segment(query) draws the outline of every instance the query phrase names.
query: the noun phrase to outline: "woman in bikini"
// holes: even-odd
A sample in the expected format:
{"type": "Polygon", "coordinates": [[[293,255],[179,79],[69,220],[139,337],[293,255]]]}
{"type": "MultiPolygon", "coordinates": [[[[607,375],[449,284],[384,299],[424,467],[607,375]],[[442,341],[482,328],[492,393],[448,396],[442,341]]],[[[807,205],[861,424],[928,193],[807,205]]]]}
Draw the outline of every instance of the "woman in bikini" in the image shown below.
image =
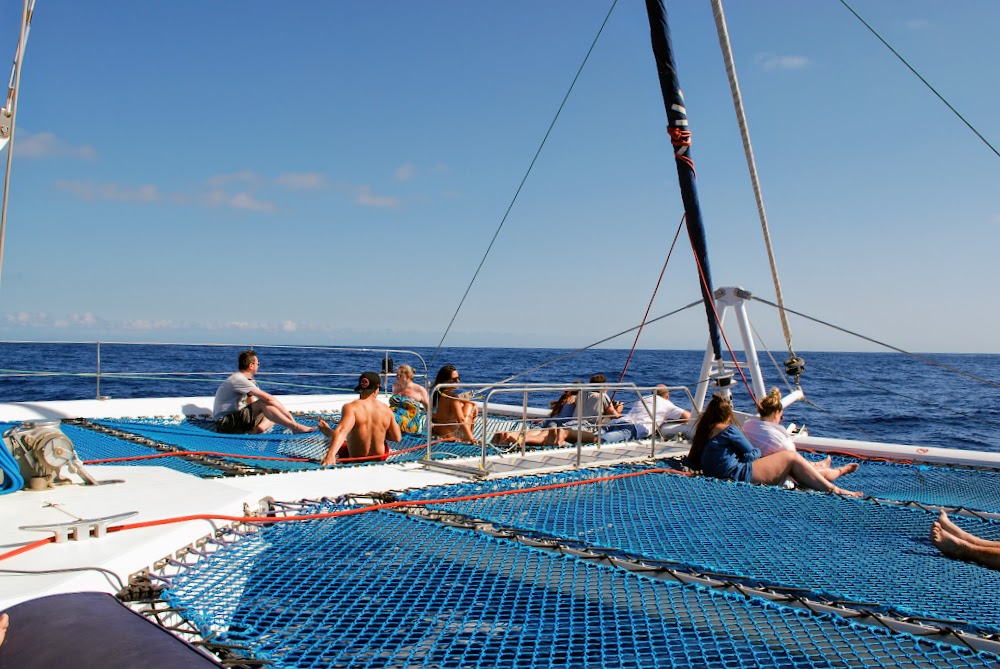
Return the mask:
{"type": "Polygon", "coordinates": [[[432,418],[433,424],[432,433],[436,436],[456,439],[469,443],[478,443],[473,432],[473,426],[478,414],[477,404],[459,396],[456,388],[440,388],[441,384],[460,383],[460,374],[454,365],[445,365],[439,371],[436,377],[431,398],[433,410],[432,418]]]}

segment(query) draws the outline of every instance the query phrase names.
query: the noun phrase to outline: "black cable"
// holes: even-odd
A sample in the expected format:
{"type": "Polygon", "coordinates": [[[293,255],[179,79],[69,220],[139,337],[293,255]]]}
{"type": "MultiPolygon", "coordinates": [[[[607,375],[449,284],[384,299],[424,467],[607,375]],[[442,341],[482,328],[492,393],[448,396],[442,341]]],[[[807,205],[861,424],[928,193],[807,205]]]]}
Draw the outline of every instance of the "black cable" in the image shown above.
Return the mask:
{"type": "Polygon", "coordinates": [[[484,264],[536,162],[561,113],[567,102],[569,97],[600,37],[616,5],[618,0],[613,0],[612,4],[576,73],[563,99],[521,181],[479,264],[462,297],[431,358],[430,368],[433,369],[439,352],[453,324],[484,264]]]}
{"type": "Polygon", "coordinates": [[[844,0],[839,1],[873,34],[915,75],[920,79],[922,83],[942,101],[971,131],[1000,158],[1000,152],[973,126],[913,67],[870,25],[844,0]]]}

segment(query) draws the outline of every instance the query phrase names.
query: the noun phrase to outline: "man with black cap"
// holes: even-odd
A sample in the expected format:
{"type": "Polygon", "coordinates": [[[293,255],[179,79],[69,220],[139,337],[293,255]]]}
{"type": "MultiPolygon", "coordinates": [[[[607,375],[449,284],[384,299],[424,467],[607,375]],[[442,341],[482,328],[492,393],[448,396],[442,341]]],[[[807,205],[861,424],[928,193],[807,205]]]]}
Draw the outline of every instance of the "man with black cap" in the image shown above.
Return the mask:
{"type": "Polygon", "coordinates": [[[402,439],[401,431],[389,406],[377,400],[381,377],[375,372],[364,372],[359,378],[357,386],[354,390],[360,394],[360,398],[344,405],[341,420],[335,429],[331,429],[328,423],[321,419],[318,424],[320,431],[329,438],[329,448],[321,463],[325,466],[336,463],[337,458],[366,459],[387,459],[389,451],[386,439],[397,442],[402,439]]]}

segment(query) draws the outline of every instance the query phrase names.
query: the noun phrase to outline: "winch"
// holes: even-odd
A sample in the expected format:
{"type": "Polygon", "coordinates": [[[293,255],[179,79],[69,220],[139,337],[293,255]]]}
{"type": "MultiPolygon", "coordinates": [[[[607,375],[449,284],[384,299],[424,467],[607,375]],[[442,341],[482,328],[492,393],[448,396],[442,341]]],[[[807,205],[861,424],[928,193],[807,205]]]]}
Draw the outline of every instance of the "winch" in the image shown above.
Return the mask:
{"type": "Polygon", "coordinates": [[[66,484],[74,482],[68,475],[75,474],[81,478],[85,484],[98,485],[97,481],[85,471],[71,441],[61,430],[58,422],[25,422],[3,433],[3,439],[14,458],[18,462],[21,474],[31,490],[42,490],[52,488],[57,484],[66,484]]]}

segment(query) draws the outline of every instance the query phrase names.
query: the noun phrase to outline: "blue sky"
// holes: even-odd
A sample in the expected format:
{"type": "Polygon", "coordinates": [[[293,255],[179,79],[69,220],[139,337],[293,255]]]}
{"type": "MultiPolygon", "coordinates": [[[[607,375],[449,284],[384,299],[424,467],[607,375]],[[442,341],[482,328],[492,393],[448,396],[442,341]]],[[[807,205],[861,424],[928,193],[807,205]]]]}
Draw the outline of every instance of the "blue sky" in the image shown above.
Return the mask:
{"type": "MultiPolygon", "coordinates": [[[[0,282],[0,339],[31,339],[412,346],[437,344],[610,5],[610,1],[311,1],[286,6],[261,2],[39,1],[23,70],[5,254],[0,282]]],[[[731,2],[726,10],[787,306],[910,351],[1000,352],[1000,317],[993,287],[1000,226],[999,161],[836,0],[731,2]]],[[[620,1],[445,343],[449,345],[570,347],[588,344],[640,321],[682,212],[649,42],[644,2],[620,1]]],[[[708,1],[683,0],[668,7],[694,139],[694,155],[716,286],[738,284],[771,301],[774,293],[708,1]]],[[[852,5],[993,143],[1000,145],[998,3],[990,1],[854,0],[852,5]]],[[[706,339],[702,313],[695,310],[649,327],[640,344],[643,348],[702,348],[706,339]]],[[[687,246],[677,248],[651,313],[662,314],[697,299],[694,264],[687,246]]],[[[873,350],[871,345],[793,317],[790,324],[799,350],[873,350]]],[[[0,19],[0,55],[13,54],[21,2],[4,2],[0,19]]],[[[757,304],[750,315],[770,348],[783,345],[773,310],[757,304]]]]}

